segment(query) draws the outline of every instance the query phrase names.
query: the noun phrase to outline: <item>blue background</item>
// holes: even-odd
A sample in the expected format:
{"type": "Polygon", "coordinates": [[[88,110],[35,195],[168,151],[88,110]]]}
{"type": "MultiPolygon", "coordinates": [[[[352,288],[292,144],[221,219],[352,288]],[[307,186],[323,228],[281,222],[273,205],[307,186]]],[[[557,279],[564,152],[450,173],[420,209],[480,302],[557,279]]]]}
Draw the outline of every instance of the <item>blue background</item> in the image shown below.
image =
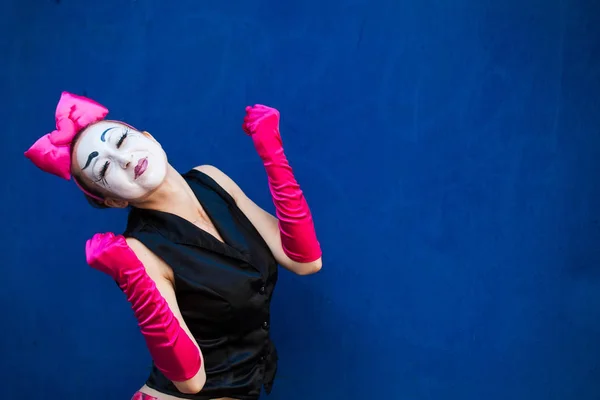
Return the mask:
{"type": "Polygon", "coordinates": [[[272,399],[531,400],[595,400],[600,398],[600,157],[600,5],[591,0],[436,0],[174,1],[4,0],[0,8],[0,78],[2,237],[0,397],[14,399],[127,399],[145,382],[150,360],[128,304],[114,283],[85,264],[84,242],[96,232],[123,230],[126,215],[123,211],[91,209],[74,184],[38,171],[22,154],[38,137],[54,129],[54,108],[63,89],[91,97],[110,108],[110,116],[151,132],[167,150],[173,165],[182,172],[201,164],[214,164],[231,176],[260,205],[273,212],[262,164],[240,126],[246,104],[263,103],[280,109],[286,152],[311,206],[324,252],[324,271],[308,278],[283,272],[275,297],[273,329],[282,360],[272,399]]]}

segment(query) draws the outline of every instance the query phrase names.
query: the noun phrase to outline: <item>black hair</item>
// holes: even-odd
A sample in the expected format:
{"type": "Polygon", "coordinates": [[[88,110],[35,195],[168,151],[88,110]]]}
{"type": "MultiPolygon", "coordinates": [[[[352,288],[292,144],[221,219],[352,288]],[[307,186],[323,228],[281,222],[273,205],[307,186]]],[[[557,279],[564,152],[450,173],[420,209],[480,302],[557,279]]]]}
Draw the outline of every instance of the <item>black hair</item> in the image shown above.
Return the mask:
{"type": "MultiPolygon", "coordinates": [[[[102,194],[98,192],[97,188],[93,188],[81,179],[80,179],[74,174],[72,174],[72,177],[76,182],[79,185],[88,192],[102,199],[102,194]]],[[[103,209],[110,208],[100,201],[90,196],[83,192],[85,198],[92,207],[99,209],[103,209]]],[[[88,127],[79,131],[73,138],[71,142],[70,154],[72,159],[75,146],[82,134],[88,127]]]]}

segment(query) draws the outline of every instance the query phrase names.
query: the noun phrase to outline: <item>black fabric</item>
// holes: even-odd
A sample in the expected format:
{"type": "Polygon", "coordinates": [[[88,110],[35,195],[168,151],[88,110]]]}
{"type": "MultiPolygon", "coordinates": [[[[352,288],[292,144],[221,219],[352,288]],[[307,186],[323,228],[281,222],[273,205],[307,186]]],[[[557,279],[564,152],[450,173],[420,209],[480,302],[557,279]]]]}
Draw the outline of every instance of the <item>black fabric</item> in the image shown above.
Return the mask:
{"type": "Polygon", "coordinates": [[[161,392],[188,399],[205,400],[222,397],[231,397],[245,400],[258,399],[262,385],[269,394],[275,377],[277,362],[277,352],[270,338],[270,304],[277,277],[277,264],[268,246],[228,193],[206,174],[196,170],[192,170],[183,175],[223,239],[224,243],[184,219],[172,214],[154,210],[132,209],[124,236],[136,238],[170,266],[175,274],[175,291],[179,307],[186,323],[203,353],[207,381],[200,394],[192,395],[180,393],[176,388],[154,365],[147,381],[148,386],[161,392]]]}

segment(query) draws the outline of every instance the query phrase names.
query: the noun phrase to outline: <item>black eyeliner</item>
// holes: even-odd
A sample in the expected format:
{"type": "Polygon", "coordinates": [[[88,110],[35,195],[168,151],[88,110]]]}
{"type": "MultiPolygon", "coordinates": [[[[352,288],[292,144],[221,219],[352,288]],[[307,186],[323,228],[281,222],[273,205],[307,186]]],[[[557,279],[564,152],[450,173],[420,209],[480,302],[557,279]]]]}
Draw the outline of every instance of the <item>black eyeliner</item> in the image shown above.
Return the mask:
{"type": "Polygon", "coordinates": [[[119,148],[121,148],[120,147],[127,136],[129,132],[129,130],[126,130],[122,135],[117,143],[116,147],[119,148]]]}
{"type": "Polygon", "coordinates": [[[99,175],[101,179],[104,179],[107,169],[109,165],[109,164],[108,160],[104,165],[99,175]]]}

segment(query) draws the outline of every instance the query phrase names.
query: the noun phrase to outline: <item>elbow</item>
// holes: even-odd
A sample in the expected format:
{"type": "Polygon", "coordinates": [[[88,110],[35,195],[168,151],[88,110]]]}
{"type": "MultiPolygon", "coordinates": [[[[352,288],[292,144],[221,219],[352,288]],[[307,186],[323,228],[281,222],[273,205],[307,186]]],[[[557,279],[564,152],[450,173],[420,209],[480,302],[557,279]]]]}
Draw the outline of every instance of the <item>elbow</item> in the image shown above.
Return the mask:
{"type": "Polygon", "coordinates": [[[194,379],[178,384],[175,385],[180,392],[184,394],[197,394],[202,390],[204,386],[204,382],[198,379],[194,379]]]}
{"type": "Polygon", "coordinates": [[[189,395],[198,394],[202,390],[206,382],[206,377],[203,367],[197,375],[190,379],[186,381],[182,382],[173,382],[176,387],[178,391],[184,394],[191,394],[189,395]]]}
{"type": "Polygon", "coordinates": [[[297,270],[297,274],[302,276],[306,276],[315,274],[319,272],[321,270],[322,266],[322,259],[320,258],[316,260],[308,263],[306,263],[300,264],[299,268],[297,270]]]}
{"type": "Polygon", "coordinates": [[[203,388],[203,383],[197,382],[190,382],[179,386],[178,389],[181,393],[186,394],[191,394],[189,395],[198,394],[203,388]]]}

